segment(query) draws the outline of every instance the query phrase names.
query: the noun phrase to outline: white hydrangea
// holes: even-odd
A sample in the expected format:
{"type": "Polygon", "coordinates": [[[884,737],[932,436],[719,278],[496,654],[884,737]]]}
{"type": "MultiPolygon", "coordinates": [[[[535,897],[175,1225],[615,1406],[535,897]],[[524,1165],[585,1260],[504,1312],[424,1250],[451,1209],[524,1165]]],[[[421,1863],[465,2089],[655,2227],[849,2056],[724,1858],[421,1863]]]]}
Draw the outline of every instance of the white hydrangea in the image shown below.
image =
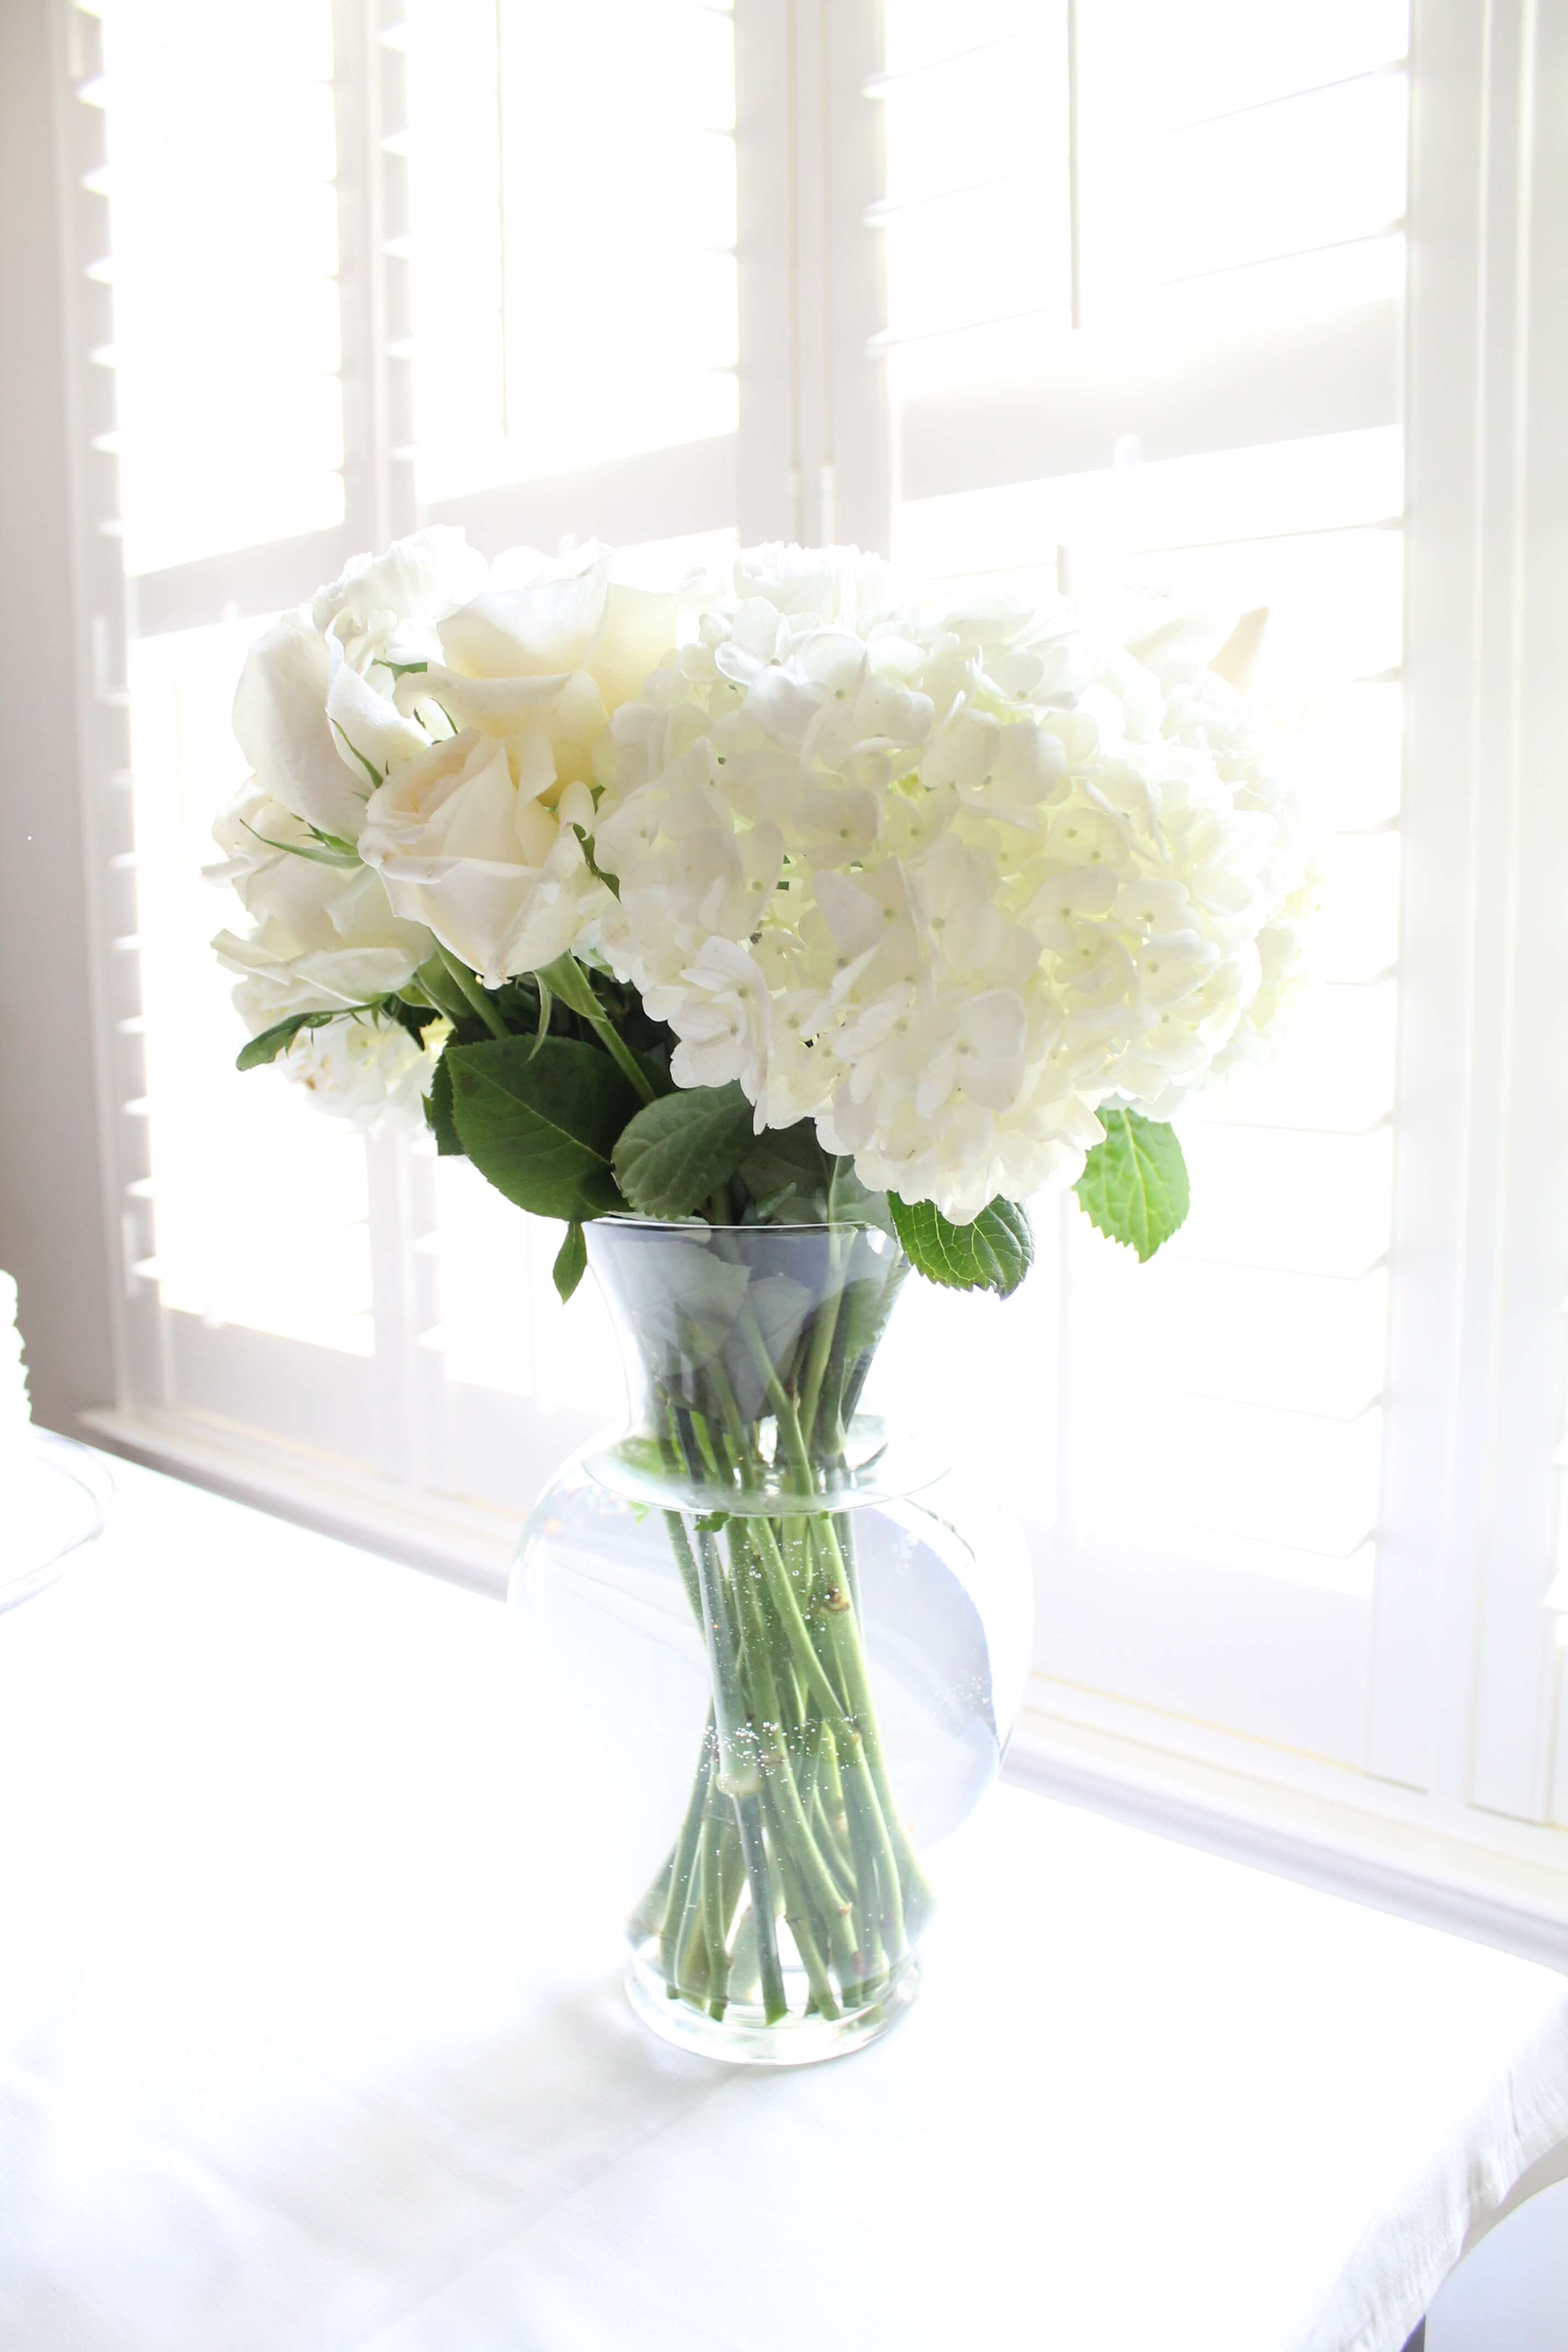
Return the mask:
{"type": "Polygon", "coordinates": [[[313,1106],[373,1139],[400,1133],[413,1135],[424,1130],[423,1098],[427,1096],[450,1025],[443,1020],[429,1026],[419,1043],[397,1024],[363,1016],[331,1022],[318,1028],[300,1031],[276,1063],[285,1077],[306,1092],[313,1106]]]}
{"type": "Polygon", "coordinates": [[[1295,983],[1312,882],[1300,814],[1239,696],[1210,669],[1190,630],[1164,628],[1132,646],[1081,626],[1065,605],[1037,613],[986,596],[942,608],[900,599],[885,567],[854,551],[766,548],[743,553],[688,643],[613,719],[600,751],[595,859],[619,886],[595,928],[598,949],[678,1035],[673,1074],[685,1086],[741,1082],[763,1127],[811,1117],[826,1149],[853,1154],[859,1179],[968,1221],[992,1198],[1075,1180],[1112,1097],[1164,1118],[1209,1076],[1258,1047],[1295,983]]]}

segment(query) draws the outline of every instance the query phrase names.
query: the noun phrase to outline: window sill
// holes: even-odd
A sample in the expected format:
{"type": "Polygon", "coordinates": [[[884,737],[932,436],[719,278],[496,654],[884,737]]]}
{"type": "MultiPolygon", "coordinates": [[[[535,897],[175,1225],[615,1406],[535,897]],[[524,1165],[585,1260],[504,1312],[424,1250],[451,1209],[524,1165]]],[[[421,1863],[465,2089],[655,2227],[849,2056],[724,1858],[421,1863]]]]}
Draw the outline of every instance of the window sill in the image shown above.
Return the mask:
{"type": "Polygon", "coordinates": [[[503,1597],[518,1537],[518,1514],[454,1499],[433,1499],[335,1459],[281,1443],[268,1444],[243,1432],[189,1414],[99,1408],[78,1416],[83,1433],[107,1450],[294,1522],[427,1571],[494,1598],[503,1597]]]}
{"type": "MultiPolygon", "coordinates": [[[[1568,1832],[1517,1822],[1470,1807],[1442,1811],[1436,1800],[1363,1775],[1205,1734],[1200,1727],[1102,1699],[1036,1674],[1007,1760],[1013,1781],[1342,1896],[1470,1937],[1568,1971],[1568,1832]]],[[[106,1449],[497,1599],[503,1596],[517,1535],[516,1512],[415,1496],[387,1480],[191,1415],[100,1409],[80,1416],[85,1433],[106,1449]]]]}
{"type": "MultiPolygon", "coordinates": [[[[1440,1813],[1435,1800],[1343,1769],[1320,1767],[1259,1748],[1256,1769],[1179,1750],[1105,1721],[1088,1723],[1076,1711],[1084,1696],[1036,1674],[1009,1752],[1008,1777],[1023,1785],[1355,1901],[1420,1921],[1568,1971],[1568,1832],[1507,1821],[1475,1808],[1440,1813]],[[1300,1763],[1295,1786],[1272,1776],[1300,1763]]],[[[1175,1742],[1194,1727],[1154,1718],[1175,1742]]],[[[1100,1716],[1142,1714],[1101,1704],[1100,1716]]]]}

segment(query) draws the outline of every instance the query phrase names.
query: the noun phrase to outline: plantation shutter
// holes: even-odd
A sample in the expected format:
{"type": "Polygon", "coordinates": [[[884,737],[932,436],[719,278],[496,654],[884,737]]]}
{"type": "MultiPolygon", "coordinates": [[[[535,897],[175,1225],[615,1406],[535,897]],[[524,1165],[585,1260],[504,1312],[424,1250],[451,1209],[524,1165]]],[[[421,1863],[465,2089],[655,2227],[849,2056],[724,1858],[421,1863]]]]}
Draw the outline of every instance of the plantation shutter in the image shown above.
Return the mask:
{"type": "Polygon", "coordinates": [[[976,1417],[1003,1416],[1001,1461],[1038,1529],[1044,1608],[1038,1657],[1055,1706],[1095,1720],[1108,1701],[1161,1709],[1350,1763],[1364,1755],[1385,1365],[1398,878],[1401,444],[1400,357],[1406,102],[1403,14],[1386,5],[1268,10],[1216,0],[1175,11],[1130,0],[994,5],[959,16],[919,0],[888,0],[886,69],[873,86],[886,122],[887,348],[898,457],[894,555],[957,585],[1101,595],[1130,581],[1231,621],[1268,609],[1257,685],[1303,675],[1324,688],[1304,758],[1328,831],[1331,913],[1322,966],[1279,1063],[1183,1116],[1195,1203],[1184,1231],[1146,1268],[1100,1240],[1071,1200],[1037,1208],[1047,1278],[946,1346],[968,1350],[976,1417]]]}
{"type": "Polygon", "coordinates": [[[1126,0],[60,0],[70,145],[83,698],[113,1202],[125,1259],[117,1437],[444,1559],[495,1571],[522,1502],[616,1395],[607,1328],[589,1286],[563,1315],[548,1281],[557,1234],[518,1217],[463,1165],[341,1132],[271,1074],[233,1075],[236,1028],[205,942],[229,916],[196,877],[212,815],[241,778],[227,709],[245,643],[353,555],[426,521],[460,521],[485,551],[596,532],[658,571],[764,537],[857,540],[951,583],[1104,593],[1124,582],[1229,616],[1267,613],[1256,684],[1289,694],[1333,884],[1320,971],[1280,1063],[1183,1115],[1195,1207],[1178,1241],[1142,1270],[1090,1233],[1071,1200],[1037,1203],[1040,1265],[1007,1307],[917,1292],[888,1382],[917,1413],[944,1399],[943,1444],[1028,1517],[1042,1601],[1035,1717],[1321,1788],[1372,1772],[1452,1825],[1568,1819],[1561,1656],[1542,1600],[1554,1571],[1568,1257],[1560,1205],[1568,1105],[1548,1020],[1564,1000],[1562,664],[1564,492],[1547,429],[1565,390],[1560,28],[1506,0],[1484,42],[1468,0],[1416,0],[1414,157],[1404,7],[1126,0]]]}
{"type": "Polygon", "coordinates": [[[239,1037],[207,940],[239,911],[201,879],[212,819],[245,775],[228,713],[243,650],[263,625],[363,551],[427,521],[460,522],[484,551],[599,532],[658,577],[733,543],[738,509],[733,36],[728,12],[700,0],[595,0],[558,12],[511,0],[287,0],[260,13],[239,0],[111,0],[69,12],[84,265],[76,313],[83,382],[104,387],[84,540],[99,559],[92,622],[114,747],[96,763],[109,916],[116,1167],[125,1229],[125,1392],[138,1424],[177,1455],[287,1489],[493,1569],[542,1477],[612,1405],[617,1376],[595,1296],[563,1317],[548,1277],[559,1234],[532,1228],[463,1165],[438,1165],[428,1146],[363,1140],[318,1116],[278,1074],[233,1071],[239,1037]],[[595,68],[608,46],[626,68],[611,83],[595,68]]]}

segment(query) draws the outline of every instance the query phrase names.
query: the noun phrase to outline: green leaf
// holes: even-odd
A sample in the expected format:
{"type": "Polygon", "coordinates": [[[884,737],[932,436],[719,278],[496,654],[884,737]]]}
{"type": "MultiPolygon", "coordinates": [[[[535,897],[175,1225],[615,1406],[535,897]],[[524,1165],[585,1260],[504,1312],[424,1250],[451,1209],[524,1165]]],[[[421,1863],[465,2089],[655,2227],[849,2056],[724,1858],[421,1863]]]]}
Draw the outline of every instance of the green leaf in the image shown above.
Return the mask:
{"type": "Polygon", "coordinates": [[[330,719],[330,723],[344,747],[366,772],[373,791],[378,788],[384,780],[369,758],[354,746],[335,719],[330,719]]]}
{"type": "Polygon", "coordinates": [[[768,1381],[755,1351],[760,1347],[764,1362],[784,1381],[814,1297],[808,1286],[780,1273],[752,1277],[743,1297],[749,1313],[746,1328],[732,1330],[724,1344],[724,1368],[743,1418],[755,1420],[765,1409],[768,1381]]]}
{"type": "Polygon", "coordinates": [[[636,1093],[613,1063],[595,1047],[563,1039],[509,1038],[447,1048],[442,1063],[451,1071],[455,1128],[468,1156],[491,1183],[517,1205],[533,1213],[572,1221],[595,1217],[624,1207],[611,1168],[616,1140],[638,1104],[636,1093]]]}
{"type": "Polygon", "coordinates": [[[351,1008],[342,1008],[336,1011],[318,1011],[290,1015],[254,1037],[242,1048],[236,1060],[236,1068],[241,1072],[269,1065],[288,1047],[301,1030],[318,1028],[339,1017],[346,1017],[351,1008]]]}
{"type": "Polygon", "coordinates": [[[379,1001],[378,1017],[400,1026],[416,1044],[424,1045],[424,1031],[441,1017],[437,1008],[429,1004],[406,1001],[401,994],[389,994],[379,1001]]]}
{"type": "Polygon", "coordinates": [[[568,1224],[564,1238],[553,1264],[552,1274],[554,1284],[563,1303],[569,1301],[586,1270],[587,1258],[583,1223],[574,1219],[568,1224]]]}
{"type": "Polygon", "coordinates": [[[690,1215],[734,1174],[753,1143],[753,1110],[737,1083],[721,1087],[687,1089],[666,1095],[643,1107],[626,1126],[614,1150],[614,1172],[627,1201],[642,1215],[673,1220],[690,1215]]]}
{"type": "Polygon", "coordinates": [[[426,1125],[436,1139],[438,1156],[464,1156],[464,1147],[456,1126],[453,1108],[453,1079],[445,1052],[437,1063],[430,1088],[424,1099],[424,1110],[426,1125]]]}
{"type": "Polygon", "coordinates": [[[1099,1114],[1106,1139],[1090,1151],[1075,1192],[1091,1223],[1111,1240],[1131,1247],[1144,1263],[1179,1229],[1187,1215],[1190,1201],[1189,1179],[1180,1141],[1170,1126],[1126,1109],[1102,1108],[1099,1114]]]}
{"type": "Polygon", "coordinates": [[[962,1290],[988,1289],[1005,1298],[1018,1287],[1033,1263],[1033,1237],[1025,1211],[1016,1203],[998,1196],[968,1225],[953,1225],[929,1202],[907,1203],[895,1194],[889,1194],[889,1204],[898,1238],[916,1271],[939,1285],[962,1290]]]}
{"type": "Polygon", "coordinates": [[[771,1129],[755,1137],[737,1171],[746,1188],[756,1222],[819,1223],[826,1219],[827,1192],[836,1162],[817,1141],[813,1122],[806,1118],[785,1129],[771,1129]]]}
{"type": "Polygon", "coordinates": [[[279,841],[261,834],[245,819],[240,821],[262,845],[279,852],[333,867],[353,868],[362,863],[356,848],[312,827],[308,828],[312,835],[312,844],[279,841]]]}
{"type": "Polygon", "coordinates": [[[858,1277],[847,1282],[841,1297],[838,1335],[846,1361],[850,1363],[877,1347],[884,1335],[900,1286],[882,1274],[858,1277]]]}
{"type": "Polygon", "coordinates": [[[620,883],[617,877],[603,870],[596,862],[594,843],[582,824],[573,824],[571,830],[577,839],[583,854],[584,863],[593,877],[603,884],[618,901],[620,896],[620,883]]]}
{"type": "Polygon", "coordinates": [[[552,992],[542,973],[539,972],[534,975],[538,992],[539,1008],[535,1051],[543,1044],[549,1033],[553,999],[552,992]]]}

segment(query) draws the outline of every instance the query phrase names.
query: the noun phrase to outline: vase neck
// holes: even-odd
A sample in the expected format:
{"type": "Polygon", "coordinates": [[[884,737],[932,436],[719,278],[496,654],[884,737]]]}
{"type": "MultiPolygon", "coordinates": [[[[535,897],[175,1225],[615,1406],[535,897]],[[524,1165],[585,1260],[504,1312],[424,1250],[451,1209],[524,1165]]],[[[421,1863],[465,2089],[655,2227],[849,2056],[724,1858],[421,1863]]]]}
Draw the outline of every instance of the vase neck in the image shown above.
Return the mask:
{"type": "Polygon", "coordinates": [[[588,1255],[616,1323],[627,1385],[631,1423],[620,1447],[684,1486],[734,1498],[731,1507],[779,1507],[781,1496],[830,1496],[850,1488],[886,1437],[859,1410],[865,1384],[909,1267],[895,1240],[877,1228],[843,1224],[800,1226],[678,1224],[606,1218],[588,1227],[588,1255]]]}

